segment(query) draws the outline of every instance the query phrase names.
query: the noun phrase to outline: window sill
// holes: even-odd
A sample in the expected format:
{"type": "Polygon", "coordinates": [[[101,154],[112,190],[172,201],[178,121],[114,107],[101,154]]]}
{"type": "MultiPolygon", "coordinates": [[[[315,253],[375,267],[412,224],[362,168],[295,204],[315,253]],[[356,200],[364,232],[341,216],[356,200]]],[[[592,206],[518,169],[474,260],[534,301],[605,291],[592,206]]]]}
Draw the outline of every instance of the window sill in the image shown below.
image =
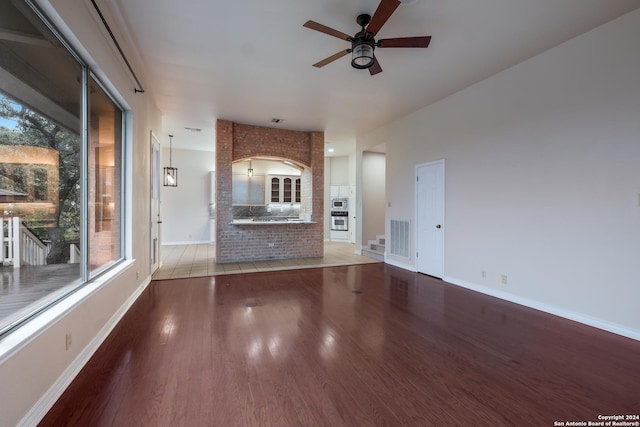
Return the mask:
{"type": "Polygon", "coordinates": [[[8,359],[18,352],[72,310],[104,286],[122,274],[133,266],[135,260],[125,260],[109,271],[103,274],[91,281],[34,317],[0,340],[0,365],[8,359]]]}

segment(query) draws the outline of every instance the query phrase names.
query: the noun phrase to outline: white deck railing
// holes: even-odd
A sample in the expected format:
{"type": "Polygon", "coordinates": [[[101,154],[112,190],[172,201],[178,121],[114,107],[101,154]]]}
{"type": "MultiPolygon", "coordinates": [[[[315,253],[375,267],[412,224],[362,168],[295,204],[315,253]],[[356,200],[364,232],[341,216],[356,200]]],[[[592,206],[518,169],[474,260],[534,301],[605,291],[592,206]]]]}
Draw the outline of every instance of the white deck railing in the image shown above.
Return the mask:
{"type": "Polygon", "coordinates": [[[27,228],[21,225],[20,230],[20,265],[42,265],[46,264],[46,257],[48,250],[45,244],[27,228]]]}
{"type": "Polygon", "coordinates": [[[15,238],[19,235],[20,222],[18,217],[0,217],[0,247],[2,254],[0,261],[1,261],[2,265],[20,265],[19,254],[19,239],[15,238]]]}
{"type": "Polygon", "coordinates": [[[74,243],[71,243],[69,247],[70,255],[68,263],[72,264],[81,262],[80,249],[78,245],[74,243]]]}
{"type": "Polygon", "coordinates": [[[0,249],[2,253],[1,261],[2,265],[13,265],[14,268],[18,268],[23,265],[44,265],[46,262],[46,257],[48,250],[45,244],[27,228],[23,226],[19,217],[0,217],[1,230],[0,235],[0,249]]]}

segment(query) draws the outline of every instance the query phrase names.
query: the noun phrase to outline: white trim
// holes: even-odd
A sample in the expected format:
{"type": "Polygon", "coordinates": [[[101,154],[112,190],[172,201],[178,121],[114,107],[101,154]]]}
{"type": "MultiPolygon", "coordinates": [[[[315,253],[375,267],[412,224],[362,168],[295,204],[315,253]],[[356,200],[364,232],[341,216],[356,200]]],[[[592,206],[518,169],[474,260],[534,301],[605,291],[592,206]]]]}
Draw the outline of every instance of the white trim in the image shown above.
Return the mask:
{"type": "Polygon", "coordinates": [[[416,266],[414,265],[404,263],[391,259],[386,256],[385,257],[384,262],[393,266],[407,270],[413,272],[417,272],[416,266]]]}
{"type": "Polygon", "coordinates": [[[619,324],[609,322],[593,317],[579,313],[566,310],[560,307],[547,304],[534,300],[509,293],[482,285],[477,284],[453,277],[447,276],[442,279],[452,284],[478,292],[527,307],[531,308],[600,329],[633,339],[640,341],[640,330],[633,329],[619,324]]]}
{"type": "Polygon", "coordinates": [[[124,315],[151,282],[151,278],[149,275],[115,313],[86,347],[80,353],[47,391],[31,408],[18,424],[18,426],[32,426],[36,425],[40,422],[70,384],[104,341],[124,315]]]}
{"type": "Polygon", "coordinates": [[[135,260],[127,260],[117,267],[109,271],[83,286],[79,289],[44,311],[9,334],[0,341],[0,365],[10,358],[43,333],[53,324],[59,320],[76,307],[95,293],[107,283],[114,279],[134,265],[135,260]]]}

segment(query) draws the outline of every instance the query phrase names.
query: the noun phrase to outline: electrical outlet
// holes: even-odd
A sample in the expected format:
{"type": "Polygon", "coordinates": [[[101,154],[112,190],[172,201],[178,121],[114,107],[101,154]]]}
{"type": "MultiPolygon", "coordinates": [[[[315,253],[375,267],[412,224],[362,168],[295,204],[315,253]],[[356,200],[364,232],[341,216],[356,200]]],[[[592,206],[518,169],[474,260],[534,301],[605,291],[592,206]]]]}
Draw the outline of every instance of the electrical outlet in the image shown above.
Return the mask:
{"type": "Polygon", "coordinates": [[[140,279],[139,278],[139,272],[136,271],[136,280],[140,279]]]}
{"type": "Polygon", "coordinates": [[[482,278],[486,278],[487,276],[487,274],[485,270],[482,270],[481,275],[482,278]]]}
{"type": "Polygon", "coordinates": [[[507,275],[502,275],[501,278],[501,283],[503,284],[507,284],[508,282],[508,280],[507,275]]]}
{"type": "Polygon", "coordinates": [[[67,351],[71,348],[72,342],[72,335],[70,332],[65,334],[65,343],[66,351],[67,351]]]}
{"type": "Polygon", "coordinates": [[[274,243],[268,243],[268,247],[273,248],[274,247],[274,243]]]}

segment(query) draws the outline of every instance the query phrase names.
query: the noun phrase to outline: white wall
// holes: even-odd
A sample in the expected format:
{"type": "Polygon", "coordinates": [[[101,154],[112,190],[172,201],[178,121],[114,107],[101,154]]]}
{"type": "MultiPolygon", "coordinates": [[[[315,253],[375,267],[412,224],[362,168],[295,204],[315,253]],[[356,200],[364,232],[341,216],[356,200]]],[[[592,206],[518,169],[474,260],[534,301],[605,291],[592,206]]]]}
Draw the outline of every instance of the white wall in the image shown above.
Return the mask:
{"type": "Polygon", "coordinates": [[[385,172],[386,168],[385,154],[365,151],[362,155],[362,174],[363,178],[362,195],[362,241],[365,246],[369,240],[375,240],[377,235],[385,234],[385,212],[386,208],[385,187],[385,172]]]}
{"type": "Polygon", "coordinates": [[[387,211],[387,217],[414,215],[414,165],[438,159],[446,159],[446,280],[524,303],[640,339],[640,278],[640,83],[640,11],[635,11],[358,139],[359,150],[387,142],[387,195],[392,205],[387,211]],[[499,283],[502,274],[508,276],[508,285],[499,283]],[[488,272],[485,280],[481,276],[481,270],[488,272]]]}
{"type": "MultiPolygon", "coordinates": [[[[73,46],[79,49],[82,55],[113,92],[119,102],[130,110],[126,132],[129,143],[128,173],[130,177],[135,169],[135,180],[127,190],[129,226],[125,237],[129,262],[115,277],[104,276],[101,280],[78,291],[45,315],[38,317],[0,342],[0,426],[16,426],[23,418],[29,424],[36,422],[95,349],[130,304],[149,282],[149,222],[150,130],[160,135],[162,129],[161,116],[153,101],[151,89],[143,94],[134,94],[131,75],[125,69],[105,31],[100,30],[103,26],[88,9],[87,3],[68,0],[38,1],[57,22],[73,46]],[[65,333],[72,333],[72,344],[69,350],[65,350],[65,333]],[[58,17],[64,16],[66,24],[58,17]]],[[[120,37],[121,44],[127,39],[120,37]]]]}
{"type": "Polygon", "coordinates": [[[330,203],[331,170],[331,157],[324,157],[324,201],[325,199],[324,208],[324,241],[330,241],[330,231],[331,221],[330,212],[331,208],[330,203]]]}
{"type": "Polygon", "coordinates": [[[331,185],[336,186],[345,186],[349,184],[349,160],[348,156],[340,156],[338,157],[331,157],[331,167],[330,171],[331,179],[331,185]]]}
{"type": "MultiPolygon", "coordinates": [[[[215,157],[213,151],[184,150],[174,148],[172,154],[172,166],[178,168],[178,187],[161,187],[161,215],[163,220],[161,234],[162,244],[210,243],[209,214],[210,192],[210,173],[215,167],[215,157]]],[[[162,148],[162,166],[168,166],[169,150],[166,146],[162,148]]]]}

